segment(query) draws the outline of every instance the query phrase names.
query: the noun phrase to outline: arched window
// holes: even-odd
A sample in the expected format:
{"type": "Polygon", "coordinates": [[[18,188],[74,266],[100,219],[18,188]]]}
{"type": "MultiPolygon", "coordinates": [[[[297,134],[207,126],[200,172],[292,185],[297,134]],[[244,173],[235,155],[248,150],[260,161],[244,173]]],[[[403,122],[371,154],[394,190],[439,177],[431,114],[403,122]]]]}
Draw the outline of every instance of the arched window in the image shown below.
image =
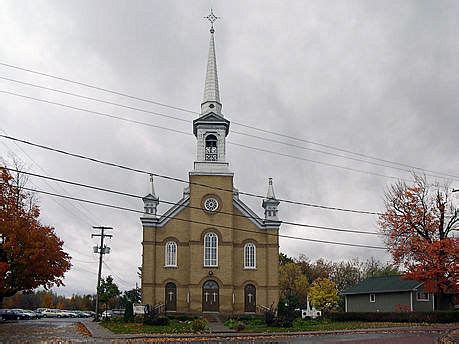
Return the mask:
{"type": "Polygon", "coordinates": [[[244,245],[244,268],[247,268],[252,269],[256,268],[256,246],[252,243],[248,243],[244,245]]]}
{"type": "Polygon", "coordinates": [[[217,149],[217,139],[215,135],[208,135],[205,139],[205,160],[208,161],[216,161],[218,160],[217,149]]]}
{"type": "Polygon", "coordinates": [[[218,265],[218,237],[215,233],[211,232],[204,235],[204,266],[209,267],[219,266],[218,265]]]}
{"type": "Polygon", "coordinates": [[[173,267],[177,266],[177,244],[173,241],[168,241],[165,246],[165,265],[166,267],[170,266],[169,267],[173,266],[173,267]]]}

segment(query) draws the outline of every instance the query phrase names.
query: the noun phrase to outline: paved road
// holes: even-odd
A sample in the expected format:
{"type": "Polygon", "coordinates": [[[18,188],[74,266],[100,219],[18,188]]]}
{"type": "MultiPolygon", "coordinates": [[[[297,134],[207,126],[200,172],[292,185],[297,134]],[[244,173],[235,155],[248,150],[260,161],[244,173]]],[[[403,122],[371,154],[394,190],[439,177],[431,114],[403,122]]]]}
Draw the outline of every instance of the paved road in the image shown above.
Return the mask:
{"type": "Polygon", "coordinates": [[[41,319],[0,322],[0,343],[36,343],[45,341],[49,342],[68,341],[74,343],[79,343],[86,342],[92,339],[78,330],[77,323],[80,319],[70,319],[45,318],[41,319]]]}

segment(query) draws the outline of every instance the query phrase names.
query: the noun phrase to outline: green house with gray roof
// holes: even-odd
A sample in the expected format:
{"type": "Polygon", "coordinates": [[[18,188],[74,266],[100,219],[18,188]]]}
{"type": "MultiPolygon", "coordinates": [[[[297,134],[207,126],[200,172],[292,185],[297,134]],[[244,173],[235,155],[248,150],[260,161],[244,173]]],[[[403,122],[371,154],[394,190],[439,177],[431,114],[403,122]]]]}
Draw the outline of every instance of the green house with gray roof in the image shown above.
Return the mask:
{"type": "Polygon", "coordinates": [[[386,276],[382,277],[371,277],[364,280],[356,285],[341,292],[345,299],[345,312],[374,312],[419,311],[423,312],[430,311],[434,311],[435,300],[434,294],[428,293],[423,290],[423,283],[416,281],[403,279],[399,276],[386,276]]]}

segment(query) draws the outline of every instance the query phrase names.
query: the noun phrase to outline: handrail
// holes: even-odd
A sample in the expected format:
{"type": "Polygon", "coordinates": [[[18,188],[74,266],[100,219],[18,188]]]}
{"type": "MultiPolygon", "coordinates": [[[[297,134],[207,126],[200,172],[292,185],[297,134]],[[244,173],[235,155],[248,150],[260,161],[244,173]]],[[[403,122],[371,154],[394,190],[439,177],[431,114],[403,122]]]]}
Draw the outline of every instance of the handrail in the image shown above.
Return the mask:
{"type": "Polygon", "coordinates": [[[164,303],[160,303],[158,304],[157,304],[151,308],[151,312],[154,313],[161,314],[163,311],[163,307],[164,309],[165,305],[164,303]]]}
{"type": "Polygon", "coordinates": [[[261,312],[266,312],[272,310],[268,307],[263,305],[256,305],[256,308],[261,312]]]}

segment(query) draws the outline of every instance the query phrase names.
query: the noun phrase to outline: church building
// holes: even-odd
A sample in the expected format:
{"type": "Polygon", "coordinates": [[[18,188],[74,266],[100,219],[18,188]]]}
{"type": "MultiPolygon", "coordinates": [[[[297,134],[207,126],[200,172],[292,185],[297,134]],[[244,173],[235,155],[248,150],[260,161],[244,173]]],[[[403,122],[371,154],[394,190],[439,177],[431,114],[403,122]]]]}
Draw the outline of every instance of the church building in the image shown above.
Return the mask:
{"type": "MultiPolygon", "coordinates": [[[[213,24],[211,28],[206,77],[200,116],[193,121],[193,132],[196,137],[197,153],[193,169],[189,174],[189,183],[179,201],[163,214],[157,214],[157,207],[160,201],[155,192],[152,177],[150,193],[144,199],[144,213],[141,219],[143,229],[142,284],[142,302],[169,312],[186,313],[218,312],[226,314],[254,313],[272,305],[277,306],[279,295],[278,261],[279,247],[278,233],[281,223],[278,219],[278,201],[275,197],[272,181],[269,177],[267,194],[260,204],[264,209],[264,218],[260,217],[240,199],[238,191],[233,184],[233,175],[225,156],[226,150],[225,141],[230,129],[230,121],[223,116],[218,81],[213,24]]],[[[216,17],[211,13],[208,18],[212,24],[216,17]]]]}

